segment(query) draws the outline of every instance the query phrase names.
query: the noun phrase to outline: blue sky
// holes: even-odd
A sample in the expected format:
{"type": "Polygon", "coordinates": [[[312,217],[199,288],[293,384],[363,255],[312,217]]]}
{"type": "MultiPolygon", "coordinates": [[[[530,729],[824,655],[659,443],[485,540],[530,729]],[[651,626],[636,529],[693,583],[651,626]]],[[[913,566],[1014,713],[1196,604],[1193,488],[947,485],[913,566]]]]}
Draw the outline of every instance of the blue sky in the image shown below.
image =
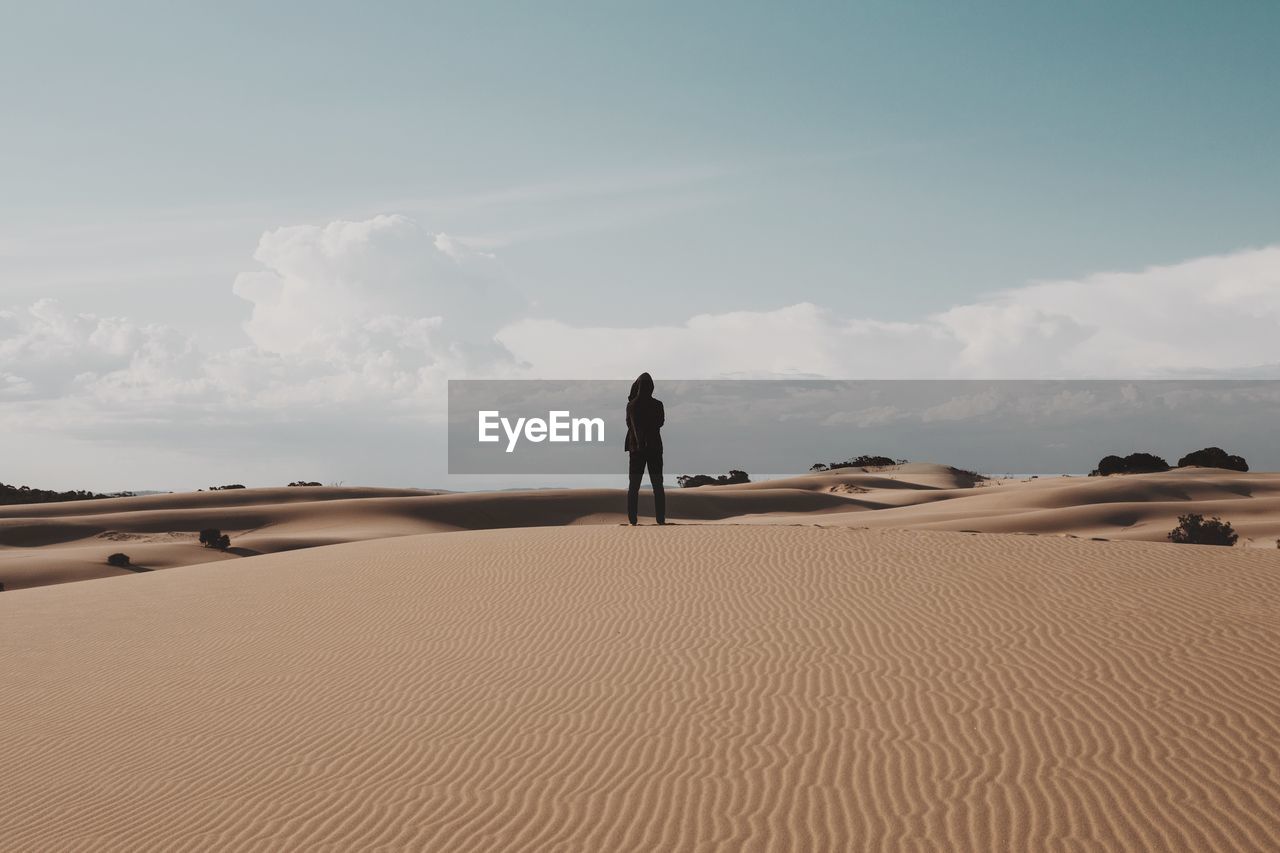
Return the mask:
{"type": "MultiPolygon", "coordinates": [[[[844,321],[912,324],[1040,282],[1078,282],[1270,247],[1280,233],[1279,6],[1273,3],[848,3],[844,4],[650,3],[162,3],[76,4],[5,4],[0,46],[0,308],[15,312],[28,338],[8,350],[13,389],[0,411],[11,429],[37,429],[49,407],[93,408],[63,381],[43,390],[33,377],[50,368],[29,327],[24,310],[50,298],[68,315],[110,318],[173,330],[209,364],[233,349],[290,356],[234,283],[263,269],[254,249],[275,229],[403,216],[424,236],[448,234],[487,268],[435,273],[465,289],[481,279],[502,284],[494,315],[567,329],[661,329],[704,315],[775,312],[803,302],[844,321]]],[[[1280,362],[1280,353],[1219,363],[1161,363],[1159,341],[1123,369],[1227,371],[1280,362]]],[[[383,292],[380,261],[358,273],[369,305],[405,317],[412,281],[383,292]]],[[[745,366],[755,373],[864,374],[868,367],[825,357],[745,366]]],[[[495,335],[525,365],[573,363],[573,356],[536,353],[496,326],[466,342],[486,347],[495,335]]],[[[1247,256],[1249,291],[1276,281],[1270,257],[1247,256]]],[[[1079,325],[1081,341],[1099,340],[1089,318],[1055,307],[1055,329],[1079,325]]],[[[1096,373],[1097,353],[1040,370],[1057,376],[1096,373]]],[[[723,373],[721,362],[698,351],[685,360],[692,372],[723,373]]],[[[139,356],[121,342],[110,355],[135,367],[139,356]]],[[[1239,279],[1231,262],[1202,288],[1239,279]]],[[[437,316],[431,304],[414,303],[414,316],[437,316]]],[[[301,283],[309,260],[288,259],[301,283]]],[[[932,373],[944,374],[954,358],[943,354],[932,373]]],[[[320,274],[330,285],[353,272],[320,274]]]]}

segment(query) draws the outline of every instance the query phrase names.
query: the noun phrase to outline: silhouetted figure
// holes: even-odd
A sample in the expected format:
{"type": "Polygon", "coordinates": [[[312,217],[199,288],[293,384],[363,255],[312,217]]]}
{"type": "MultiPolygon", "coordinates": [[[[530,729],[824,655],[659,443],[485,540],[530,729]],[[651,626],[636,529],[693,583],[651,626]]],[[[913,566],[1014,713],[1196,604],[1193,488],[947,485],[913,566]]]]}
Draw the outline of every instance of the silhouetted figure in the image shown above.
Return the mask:
{"type": "Polygon", "coordinates": [[[663,447],[660,432],[666,418],[662,402],[653,397],[654,382],[648,372],[640,375],[632,385],[626,410],[627,433],[624,446],[629,455],[628,516],[631,525],[637,524],[639,490],[644,471],[647,466],[653,494],[657,524],[665,524],[665,497],[662,478],[662,461],[663,447]]]}

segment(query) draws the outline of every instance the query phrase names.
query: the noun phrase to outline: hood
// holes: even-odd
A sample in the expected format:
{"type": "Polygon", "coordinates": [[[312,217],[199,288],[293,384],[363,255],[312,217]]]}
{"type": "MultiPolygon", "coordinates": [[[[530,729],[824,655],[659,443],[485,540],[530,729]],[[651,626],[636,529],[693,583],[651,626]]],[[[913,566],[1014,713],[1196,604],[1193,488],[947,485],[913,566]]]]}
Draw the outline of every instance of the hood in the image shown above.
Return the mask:
{"type": "Polygon", "coordinates": [[[648,372],[643,372],[635,381],[631,387],[628,399],[633,400],[639,397],[652,397],[654,386],[652,378],[648,372]]]}

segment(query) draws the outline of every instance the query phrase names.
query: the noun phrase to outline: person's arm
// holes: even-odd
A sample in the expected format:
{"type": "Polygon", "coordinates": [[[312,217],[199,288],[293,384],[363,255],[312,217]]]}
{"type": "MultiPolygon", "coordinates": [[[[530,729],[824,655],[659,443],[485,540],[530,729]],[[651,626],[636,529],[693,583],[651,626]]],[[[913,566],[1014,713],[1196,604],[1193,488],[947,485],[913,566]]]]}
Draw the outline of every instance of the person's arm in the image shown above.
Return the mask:
{"type": "Polygon", "coordinates": [[[657,426],[660,428],[665,425],[665,410],[661,401],[657,401],[657,426]]]}

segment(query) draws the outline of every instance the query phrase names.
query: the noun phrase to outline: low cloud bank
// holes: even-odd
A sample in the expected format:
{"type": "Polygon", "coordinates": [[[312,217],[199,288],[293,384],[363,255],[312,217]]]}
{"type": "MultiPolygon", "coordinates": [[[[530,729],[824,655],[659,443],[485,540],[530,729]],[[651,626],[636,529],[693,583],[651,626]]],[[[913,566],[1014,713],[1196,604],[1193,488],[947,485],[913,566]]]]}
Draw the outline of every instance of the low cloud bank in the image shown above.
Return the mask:
{"type": "Polygon", "coordinates": [[[362,418],[434,418],[443,405],[447,378],[627,378],[641,366],[660,377],[993,378],[1130,378],[1276,376],[1280,354],[1280,247],[1268,247],[1122,273],[1101,273],[1076,280],[1035,282],[907,323],[846,316],[805,301],[766,311],[732,311],[694,316],[669,325],[641,328],[578,326],[531,315],[515,275],[496,256],[395,214],[360,221],[284,227],[263,234],[253,257],[257,267],[235,277],[227,297],[245,301],[246,318],[221,347],[202,345],[173,327],[77,312],[50,299],[0,312],[0,392],[7,427],[84,429],[97,422],[162,424],[214,418],[245,425],[327,410],[358,410],[362,418]]]}

